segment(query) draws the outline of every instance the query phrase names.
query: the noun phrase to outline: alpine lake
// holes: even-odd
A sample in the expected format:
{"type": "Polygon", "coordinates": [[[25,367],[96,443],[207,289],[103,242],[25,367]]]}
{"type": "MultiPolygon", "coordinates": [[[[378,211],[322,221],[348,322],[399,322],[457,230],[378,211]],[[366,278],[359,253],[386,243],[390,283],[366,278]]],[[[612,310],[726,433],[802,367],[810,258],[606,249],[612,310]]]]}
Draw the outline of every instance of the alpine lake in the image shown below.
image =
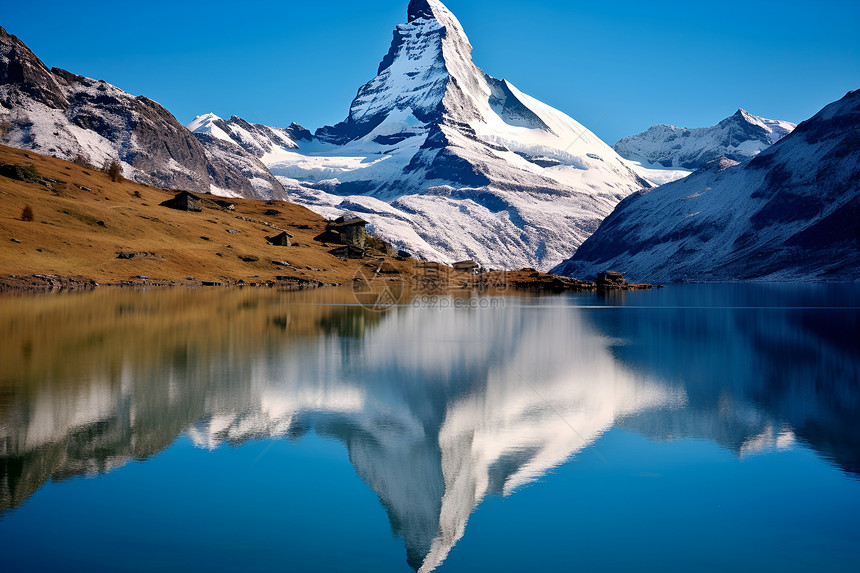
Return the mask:
{"type": "Polygon", "coordinates": [[[405,572],[656,571],[852,572],[860,570],[860,291],[855,285],[677,285],[656,291],[546,295],[469,293],[396,298],[383,307],[365,304],[349,290],[331,289],[289,293],[266,289],[103,290],[42,296],[0,296],[0,571],[136,572],[173,571],[405,572]]]}

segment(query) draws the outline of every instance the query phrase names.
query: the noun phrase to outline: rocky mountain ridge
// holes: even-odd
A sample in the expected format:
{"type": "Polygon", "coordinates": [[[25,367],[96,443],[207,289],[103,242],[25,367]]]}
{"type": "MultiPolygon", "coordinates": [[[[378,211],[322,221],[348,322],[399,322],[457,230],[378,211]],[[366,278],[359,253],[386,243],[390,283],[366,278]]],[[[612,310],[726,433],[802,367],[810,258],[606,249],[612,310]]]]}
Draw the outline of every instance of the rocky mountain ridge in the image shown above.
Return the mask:
{"type": "Polygon", "coordinates": [[[90,163],[99,167],[106,161],[117,159],[121,162],[124,176],[135,181],[155,186],[246,197],[272,199],[287,198],[283,187],[256,157],[239,147],[226,149],[220,144],[210,146],[200,142],[163,107],[144,96],[133,96],[107,83],[46,66],[19,39],[0,28],[0,122],[4,127],[0,136],[0,143],[64,159],[90,163]]]}
{"type": "Polygon", "coordinates": [[[633,195],[624,200],[572,257],[553,271],[582,278],[611,268],[626,273],[634,280],[665,281],[807,280],[860,281],[860,141],[860,90],[851,92],[798,126],[792,133],[745,164],[722,158],[683,180],[633,195]]]}

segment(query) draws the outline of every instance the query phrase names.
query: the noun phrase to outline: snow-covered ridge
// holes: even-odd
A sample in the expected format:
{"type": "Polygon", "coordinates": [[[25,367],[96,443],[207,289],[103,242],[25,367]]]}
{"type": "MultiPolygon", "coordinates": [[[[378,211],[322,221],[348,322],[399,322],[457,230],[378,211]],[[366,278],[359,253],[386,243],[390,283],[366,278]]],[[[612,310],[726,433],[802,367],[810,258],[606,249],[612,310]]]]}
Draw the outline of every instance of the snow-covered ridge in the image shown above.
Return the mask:
{"type": "Polygon", "coordinates": [[[639,134],[624,138],[615,144],[614,148],[622,157],[653,168],[696,170],[721,157],[743,162],[751,159],[792,132],[797,125],[790,122],[763,118],[740,109],[735,114],[712,127],[693,129],[668,125],[656,125],[639,134]]]}
{"type": "Polygon", "coordinates": [[[235,116],[226,121],[214,114],[210,113],[195,118],[187,127],[195,135],[207,134],[222,141],[235,144],[256,157],[270,162],[275,161],[284,151],[298,149],[298,141],[310,141],[312,137],[311,133],[295,123],[287,128],[279,128],[250,123],[235,116]]]}
{"type": "Polygon", "coordinates": [[[860,203],[860,91],[854,91],[798,126],[793,132],[746,163],[721,158],[683,180],[629,197],[607,218],[596,233],[578,249],[572,259],[553,270],[563,274],[586,277],[608,269],[626,272],[630,278],[640,282],[770,280],[860,281],[860,236],[858,230],[860,203]]]}

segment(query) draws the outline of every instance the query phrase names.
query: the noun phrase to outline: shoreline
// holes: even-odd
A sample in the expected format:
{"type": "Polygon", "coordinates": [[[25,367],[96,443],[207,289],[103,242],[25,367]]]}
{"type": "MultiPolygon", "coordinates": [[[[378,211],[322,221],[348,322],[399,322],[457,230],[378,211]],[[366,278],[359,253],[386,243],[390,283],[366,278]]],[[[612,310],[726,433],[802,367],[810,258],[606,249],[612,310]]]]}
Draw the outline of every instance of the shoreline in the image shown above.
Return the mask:
{"type": "Polygon", "coordinates": [[[116,282],[100,283],[91,279],[57,275],[38,274],[34,275],[0,275],[0,295],[35,295],[57,293],[86,292],[103,289],[179,288],[228,288],[232,287],[247,288],[276,288],[287,291],[299,291],[344,286],[337,283],[325,283],[311,279],[293,278],[255,283],[247,283],[241,280],[233,282],[221,281],[192,281],[180,282],[145,278],[116,282]]]}
{"type": "MultiPolygon", "coordinates": [[[[330,283],[298,277],[279,277],[275,280],[248,282],[241,280],[225,279],[214,281],[193,280],[177,281],[140,276],[133,279],[114,282],[99,282],[91,278],[49,274],[37,274],[25,275],[8,274],[0,276],[0,295],[31,295],[93,291],[99,289],[185,288],[189,289],[212,288],[267,288],[291,292],[348,286],[342,283],[330,283]]],[[[453,290],[504,290],[541,292],[545,293],[630,291],[660,289],[665,287],[646,284],[605,284],[538,272],[531,269],[516,271],[496,271],[475,275],[460,273],[449,267],[440,266],[447,271],[442,276],[436,275],[429,282],[418,274],[400,275],[392,279],[387,279],[389,283],[404,286],[410,283],[415,291],[433,294],[440,294],[453,290]]]]}

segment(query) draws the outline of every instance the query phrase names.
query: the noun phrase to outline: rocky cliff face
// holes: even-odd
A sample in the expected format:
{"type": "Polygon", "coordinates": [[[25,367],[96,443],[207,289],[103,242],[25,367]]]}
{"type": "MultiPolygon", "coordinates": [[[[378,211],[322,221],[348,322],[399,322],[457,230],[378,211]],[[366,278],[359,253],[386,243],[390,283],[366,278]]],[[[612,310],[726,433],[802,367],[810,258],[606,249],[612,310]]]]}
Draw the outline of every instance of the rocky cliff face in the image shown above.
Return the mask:
{"type": "Polygon", "coordinates": [[[19,39],[0,28],[0,120],[5,126],[0,141],[5,144],[68,160],[81,159],[100,167],[108,159],[120,159],[124,176],[135,181],[161,187],[183,189],[200,192],[212,191],[251,197],[272,198],[286,197],[283,188],[257,159],[249,155],[239,160],[248,165],[255,163],[254,175],[265,180],[268,186],[254,185],[242,168],[215,153],[208,153],[206,148],[162,106],[143,96],[135,97],[110,84],[57,69],[48,69],[19,39]]]}
{"type": "Polygon", "coordinates": [[[665,125],[654,126],[642,133],[622,139],[613,147],[622,157],[648,165],[671,169],[698,170],[713,160],[723,157],[741,162],[751,159],[790,133],[796,126],[790,122],[761,118],[742,109],[713,127],[692,129],[665,125]]]}
{"type": "Polygon", "coordinates": [[[728,281],[758,279],[860,281],[860,133],[860,91],[855,91],[829,106],[749,162],[743,164],[726,159],[717,160],[686,179],[629,197],[607,218],[596,233],[577,250],[575,256],[554,271],[582,278],[610,268],[627,273],[634,280],[661,281],[728,281]]]}

